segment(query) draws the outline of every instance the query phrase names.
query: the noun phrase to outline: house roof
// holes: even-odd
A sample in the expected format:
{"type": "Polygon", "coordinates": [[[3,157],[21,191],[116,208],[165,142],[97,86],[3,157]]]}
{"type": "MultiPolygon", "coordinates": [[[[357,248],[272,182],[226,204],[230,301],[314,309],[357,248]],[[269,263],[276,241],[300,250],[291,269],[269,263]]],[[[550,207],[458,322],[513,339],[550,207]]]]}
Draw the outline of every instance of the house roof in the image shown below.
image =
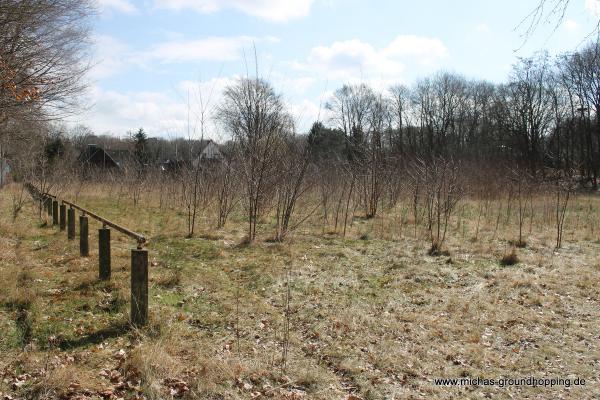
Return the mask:
{"type": "Polygon", "coordinates": [[[110,154],[107,153],[101,146],[93,144],[89,144],[81,153],[78,158],[79,161],[83,163],[103,166],[104,167],[119,167],[119,165],[110,154]]]}
{"type": "Polygon", "coordinates": [[[212,143],[216,145],[213,140],[209,139],[205,139],[203,140],[196,140],[193,142],[194,148],[194,152],[195,156],[199,155],[205,150],[208,145],[212,143]],[[196,145],[200,145],[197,148],[196,145]]]}

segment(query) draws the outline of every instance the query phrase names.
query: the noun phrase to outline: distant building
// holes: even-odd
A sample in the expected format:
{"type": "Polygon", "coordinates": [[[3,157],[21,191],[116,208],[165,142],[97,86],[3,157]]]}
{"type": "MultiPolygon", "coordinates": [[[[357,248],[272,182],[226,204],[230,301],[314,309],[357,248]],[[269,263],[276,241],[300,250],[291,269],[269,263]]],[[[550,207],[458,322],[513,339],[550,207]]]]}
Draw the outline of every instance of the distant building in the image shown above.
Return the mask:
{"type": "Polygon", "coordinates": [[[113,169],[119,169],[120,167],[119,163],[106,151],[100,146],[95,144],[94,144],[88,144],[78,157],[78,161],[86,168],[113,169]]]}
{"type": "Polygon", "coordinates": [[[220,161],[223,159],[223,155],[220,150],[218,145],[213,141],[209,139],[200,141],[200,148],[192,161],[192,165],[195,167],[200,163],[208,161],[209,162],[220,161]]]}
{"type": "Polygon", "coordinates": [[[175,152],[166,153],[171,157],[164,159],[161,163],[161,170],[167,172],[175,172],[185,168],[196,167],[200,164],[208,164],[220,161],[223,159],[223,155],[218,146],[213,140],[194,140],[190,141],[183,141],[180,143],[179,150],[175,147],[175,152]]]}

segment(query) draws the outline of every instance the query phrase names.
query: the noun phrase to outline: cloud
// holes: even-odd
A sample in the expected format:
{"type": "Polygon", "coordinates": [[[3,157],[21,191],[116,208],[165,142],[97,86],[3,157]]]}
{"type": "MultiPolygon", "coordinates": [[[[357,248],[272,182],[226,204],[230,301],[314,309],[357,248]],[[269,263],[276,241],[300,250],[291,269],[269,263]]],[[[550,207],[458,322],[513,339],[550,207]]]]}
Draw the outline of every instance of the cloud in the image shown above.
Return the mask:
{"type": "Polygon", "coordinates": [[[94,47],[94,53],[92,67],[90,73],[91,79],[102,79],[113,75],[121,71],[126,68],[127,64],[125,60],[131,60],[129,56],[130,50],[127,45],[115,38],[107,35],[97,35],[93,37],[94,47]]]}
{"type": "Polygon", "coordinates": [[[585,0],[585,7],[587,11],[591,13],[594,17],[600,17],[600,0],[585,0]]]}
{"type": "Polygon", "coordinates": [[[141,125],[148,131],[151,136],[167,136],[171,133],[181,133],[186,119],[186,107],[184,103],[176,100],[164,93],[156,92],[122,92],[103,89],[95,86],[90,93],[93,105],[90,111],[83,116],[82,122],[90,126],[98,134],[106,133],[120,136],[125,135],[128,131],[136,129],[141,125]]]}
{"type": "Polygon", "coordinates": [[[209,0],[155,0],[155,4],[160,8],[176,10],[191,9],[204,14],[213,13],[225,9],[232,9],[250,15],[267,20],[277,22],[282,22],[308,16],[314,0],[209,0]]]}
{"type": "Polygon", "coordinates": [[[193,40],[186,40],[174,34],[170,34],[174,39],[158,43],[145,50],[131,49],[128,45],[116,38],[106,35],[97,35],[93,38],[94,44],[93,66],[90,72],[90,77],[96,80],[106,78],[125,71],[132,66],[137,66],[145,69],[156,70],[157,63],[164,64],[182,63],[197,61],[207,61],[224,62],[238,60],[242,58],[244,48],[250,49],[254,43],[276,43],[279,39],[271,36],[261,37],[240,36],[236,37],[212,37],[193,40]]]}
{"type": "Polygon", "coordinates": [[[490,33],[491,31],[490,27],[485,23],[479,23],[475,28],[476,32],[486,34],[490,33]]]}
{"type": "Polygon", "coordinates": [[[420,68],[435,68],[441,60],[448,56],[448,51],[442,42],[436,38],[422,37],[414,35],[400,35],[386,46],[379,49],[370,44],[357,39],[335,42],[328,46],[317,46],[311,50],[306,63],[296,63],[294,67],[301,70],[314,71],[330,79],[352,81],[379,80],[383,84],[389,79],[398,80],[409,65],[414,65],[420,68]]]}
{"type": "Polygon", "coordinates": [[[330,46],[318,46],[312,49],[308,58],[309,68],[311,67],[320,71],[330,77],[348,78],[352,77],[375,74],[380,74],[389,75],[395,73],[399,73],[404,69],[404,65],[400,62],[393,59],[389,59],[382,53],[369,44],[356,39],[334,43],[330,46]]]}
{"type": "Polygon", "coordinates": [[[289,111],[293,118],[298,133],[307,133],[314,122],[319,119],[323,120],[326,111],[316,103],[308,99],[304,99],[298,102],[287,102],[286,104],[289,111]]]}
{"type": "Polygon", "coordinates": [[[204,110],[205,118],[209,119],[213,117],[216,108],[221,102],[223,98],[223,93],[226,88],[237,81],[238,76],[214,78],[204,81],[196,81],[188,80],[180,82],[177,86],[180,94],[179,97],[185,100],[187,105],[188,93],[191,113],[194,119],[200,119],[203,110],[204,110]]]}
{"type": "Polygon", "coordinates": [[[443,58],[447,55],[447,49],[439,39],[435,38],[421,37],[414,35],[401,35],[392,41],[392,43],[385,48],[382,53],[386,58],[403,57],[415,57],[423,64],[431,64],[443,58]]]}
{"type": "Polygon", "coordinates": [[[128,0],[99,0],[98,3],[101,9],[105,11],[108,10],[113,10],[124,13],[129,14],[137,12],[136,7],[128,0]]]}
{"type": "Polygon", "coordinates": [[[264,39],[246,36],[241,36],[237,37],[212,37],[195,40],[177,40],[159,43],[141,55],[145,59],[157,60],[164,63],[172,63],[192,61],[233,61],[240,58],[244,47],[250,46],[254,43],[262,41],[264,39]]]}
{"type": "Polygon", "coordinates": [[[564,25],[566,29],[570,32],[578,31],[579,29],[579,24],[575,21],[571,19],[567,19],[564,25]]]}
{"type": "Polygon", "coordinates": [[[317,80],[315,77],[309,76],[293,76],[277,71],[275,71],[267,77],[277,91],[281,93],[296,95],[300,95],[304,94],[314,85],[317,80]]]}
{"type": "Polygon", "coordinates": [[[205,81],[201,80],[196,81],[190,80],[181,81],[177,86],[182,93],[190,93],[195,98],[203,97],[207,102],[212,103],[218,102],[221,97],[221,94],[225,88],[235,83],[239,77],[237,76],[233,76],[229,77],[225,77],[213,78],[205,81]]]}

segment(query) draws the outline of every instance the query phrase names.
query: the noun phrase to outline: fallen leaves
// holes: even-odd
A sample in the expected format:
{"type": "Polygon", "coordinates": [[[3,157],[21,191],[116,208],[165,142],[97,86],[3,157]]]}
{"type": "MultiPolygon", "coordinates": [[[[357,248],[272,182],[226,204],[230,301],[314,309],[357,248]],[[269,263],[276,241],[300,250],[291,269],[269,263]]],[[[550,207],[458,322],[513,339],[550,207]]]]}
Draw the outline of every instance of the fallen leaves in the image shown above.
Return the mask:
{"type": "Polygon", "coordinates": [[[174,397],[182,397],[185,393],[189,391],[188,384],[184,381],[180,379],[174,378],[164,378],[163,383],[169,390],[170,395],[174,397]]]}
{"type": "Polygon", "coordinates": [[[363,400],[362,398],[358,396],[353,394],[349,394],[346,398],[346,400],[363,400]]]}
{"type": "Polygon", "coordinates": [[[30,374],[22,374],[15,377],[12,381],[11,386],[13,390],[17,390],[19,389],[29,381],[32,377],[30,374]]]}
{"type": "Polygon", "coordinates": [[[118,362],[112,369],[106,368],[100,371],[99,376],[109,381],[111,386],[98,392],[98,395],[105,400],[116,400],[123,399],[125,395],[134,396],[129,398],[139,400],[145,398],[142,392],[140,372],[134,368],[129,368],[125,371],[123,371],[124,364],[128,357],[127,353],[123,348],[112,354],[112,358],[118,362]]]}

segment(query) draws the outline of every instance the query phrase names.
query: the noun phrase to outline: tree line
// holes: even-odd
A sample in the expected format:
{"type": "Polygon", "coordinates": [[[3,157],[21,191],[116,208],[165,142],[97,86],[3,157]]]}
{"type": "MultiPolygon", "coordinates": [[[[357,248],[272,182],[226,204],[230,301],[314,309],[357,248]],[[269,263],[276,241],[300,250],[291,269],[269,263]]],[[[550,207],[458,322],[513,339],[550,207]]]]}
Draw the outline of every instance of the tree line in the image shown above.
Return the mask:
{"type": "Polygon", "coordinates": [[[528,170],[532,174],[543,174],[549,168],[576,175],[581,183],[597,189],[600,163],[600,121],[598,114],[600,103],[600,55],[598,42],[593,42],[581,49],[552,58],[544,53],[518,60],[505,83],[496,84],[486,81],[468,79],[459,74],[443,72],[421,79],[411,86],[395,85],[382,92],[375,91],[366,84],[345,85],[334,92],[326,107],[331,116],[329,120],[315,125],[309,136],[315,155],[322,159],[332,156],[358,163],[382,163],[386,157],[394,157],[396,161],[413,157],[426,158],[441,157],[488,163],[509,163],[528,170]]]}

